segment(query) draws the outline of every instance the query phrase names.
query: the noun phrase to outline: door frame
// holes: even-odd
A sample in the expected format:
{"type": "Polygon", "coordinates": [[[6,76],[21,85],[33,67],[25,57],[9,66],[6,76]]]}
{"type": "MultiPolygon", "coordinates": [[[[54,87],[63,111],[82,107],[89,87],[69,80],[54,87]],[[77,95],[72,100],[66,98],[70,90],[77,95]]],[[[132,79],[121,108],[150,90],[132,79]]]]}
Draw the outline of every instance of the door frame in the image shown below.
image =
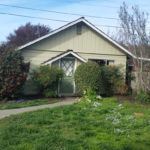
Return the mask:
{"type": "Polygon", "coordinates": [[[74,59],[74,63],[73,76],[73,92],[71,93],[61,93],[60,91],[61,85],[59,84],[61,84],[59,81],[58,88],[58,95],[61,96],[74,96],[76,92],[76,87],[74,78],[74,74],[77,67],[77,58],[75,57],[66,57],[68,56],[64,57],[58,60],[58,64],[60,69],[61,67],[61,60],[65,58],[66,59],[74,59]]]}

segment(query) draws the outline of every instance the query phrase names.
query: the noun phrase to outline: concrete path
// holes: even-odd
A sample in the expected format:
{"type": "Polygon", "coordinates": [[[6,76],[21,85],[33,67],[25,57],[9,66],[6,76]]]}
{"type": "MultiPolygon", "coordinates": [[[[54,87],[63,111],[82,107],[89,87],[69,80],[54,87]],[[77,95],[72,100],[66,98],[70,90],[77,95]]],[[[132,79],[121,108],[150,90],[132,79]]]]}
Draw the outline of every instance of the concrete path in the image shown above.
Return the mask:
{"type": "Polygon", "coordinates": [[[56,103],[50,104],[41,105],[37,106],[26,107],[22,108],[12,109],[0,110],[0,119],[13,115],[22,113],[27,112],[34,111],[46,108],[52,108],[61,106],[70,105],[77,101],[79,99],[71,98],[73,99],[63,100],[61,101],[56,103]]]}

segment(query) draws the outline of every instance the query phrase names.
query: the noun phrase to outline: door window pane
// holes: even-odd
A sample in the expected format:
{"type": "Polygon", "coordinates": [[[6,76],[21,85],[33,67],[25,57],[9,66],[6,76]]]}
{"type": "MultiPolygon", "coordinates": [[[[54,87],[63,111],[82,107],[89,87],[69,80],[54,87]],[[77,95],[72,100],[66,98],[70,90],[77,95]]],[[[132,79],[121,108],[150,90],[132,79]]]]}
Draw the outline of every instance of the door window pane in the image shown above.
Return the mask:
{"type": "Polygon", "coordinates": [[[66,76],[73,76],[74,70],[74,59],[62,59],[61,62],[61,67],[63,70],[66,76]]]}

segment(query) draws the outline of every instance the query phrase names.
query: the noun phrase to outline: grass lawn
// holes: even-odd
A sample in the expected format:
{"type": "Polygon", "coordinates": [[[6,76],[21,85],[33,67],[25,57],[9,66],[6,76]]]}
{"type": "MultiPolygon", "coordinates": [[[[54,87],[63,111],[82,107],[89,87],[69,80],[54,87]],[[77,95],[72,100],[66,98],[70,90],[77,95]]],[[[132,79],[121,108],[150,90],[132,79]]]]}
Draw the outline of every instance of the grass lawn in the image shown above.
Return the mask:
{"type": "Polygon", "coordinates": [[[133,104],[126,102],[120,105],[114,98],[107,98],[107,99],[96,101],[98,102],[88,102],[82,101],[76,104],[52,109],[46,109],[34,112],[26,113],[19,115],[14,116],[0,120],[0,149],[5,150],[83,150],[146,150],[150,150],[150,107],[145,105],[137,104],[133,104]]]}
{"type": "Polygon", "coordinates": [[[0,102],[0,110],[8,109],[19,108],[25,107],[34,106],[45,104],[48,104],[58,102],[58,100],[56,99],[48,99],[44,98],[46,99],[37,99],[31,100],[17,101],[12,101],[4,102],[0,102]]]}

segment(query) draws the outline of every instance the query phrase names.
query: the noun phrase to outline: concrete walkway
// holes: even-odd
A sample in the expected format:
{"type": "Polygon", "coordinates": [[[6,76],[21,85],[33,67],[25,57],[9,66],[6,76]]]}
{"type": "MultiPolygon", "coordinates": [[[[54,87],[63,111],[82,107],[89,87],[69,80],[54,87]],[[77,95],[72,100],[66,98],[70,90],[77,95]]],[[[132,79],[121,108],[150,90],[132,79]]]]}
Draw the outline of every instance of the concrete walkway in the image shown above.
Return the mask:
{"type": "Polygon", "coordinates": [[[22,113],[27,112],[34,111],[46,108],[52,108],[61,106],[70,105],[77,101],[79,99],[71,98],[73,99],[63,100],[61,101],[56,103],[50,104],[48,104],[36,106],[27,107],[14,109],[10,109],[0,110],[0,119],[13,115],[22,113]]]}

